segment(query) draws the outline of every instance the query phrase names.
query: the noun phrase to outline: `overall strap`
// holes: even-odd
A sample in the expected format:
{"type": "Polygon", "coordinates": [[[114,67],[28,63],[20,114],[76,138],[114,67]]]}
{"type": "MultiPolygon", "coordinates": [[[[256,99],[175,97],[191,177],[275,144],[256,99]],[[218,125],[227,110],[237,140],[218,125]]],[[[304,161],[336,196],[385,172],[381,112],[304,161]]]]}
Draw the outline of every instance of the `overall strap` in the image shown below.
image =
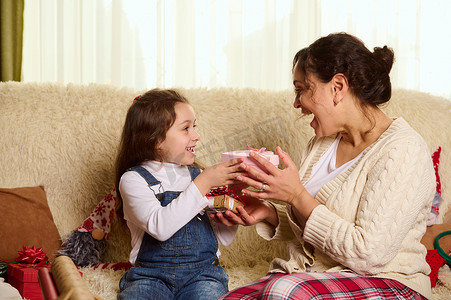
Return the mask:
{"type": "Polygon", "coordinates": [[[191,165],[189,165],[188,168],[190,173],[191,179],[192,180],[194,180],[201,172],[200,168],[195,167],[191,165]]]}
{"type": "Polygon", "coordinates": [[[135,166],[128,169],[130,171],[135,171],[139,174],[145,179],[147,183],[149,188],[153,191],[155,195],[161,193],[161,182],[156,179],[148,170],[141,166],[135,166]],[[160,185],[158,189],[158,193],[155,192],[151,187],[158,184],[160,184],[160,185]]]}
{"type": "MultiPolygon", "coordinates": [[[[139,174],[145,179],[147,183],[149,188],[153,191],[155,195],[162,193],[161,188],[161,182],[156,179],[148,170],[141,166],[135,166],[128,169],[130,171],[135,171],[139,174]],[[156,185],[159,184],[158,192],[155,192],[152,186],[156,185]]],[[[194,180],[201,172],[200,168],[197,168],[192,166],[188,166],[188,168],[191,178],[191,180],[194,180]]]]}

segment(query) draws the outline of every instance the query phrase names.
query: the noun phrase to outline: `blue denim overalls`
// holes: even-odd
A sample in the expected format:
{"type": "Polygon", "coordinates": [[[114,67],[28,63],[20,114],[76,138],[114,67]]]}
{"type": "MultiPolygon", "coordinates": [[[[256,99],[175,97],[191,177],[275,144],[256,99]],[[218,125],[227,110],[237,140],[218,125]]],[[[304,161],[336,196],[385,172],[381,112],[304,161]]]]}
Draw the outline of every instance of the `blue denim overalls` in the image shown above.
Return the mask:
{"type": "MultiPolygon", "coordinates": [[[[167,240],[162,242],[154,238],[145,232],[135,264],[122,278],[120,284],[120,292],[117,299],[177,299],[184,300],[217,299],[228,291],[228,277],[223,269],[219,264],[217,255],[218,241],[211,227],[207,214],[199,214],[167,240]]],[[[154,176],[143,167],[138,166],[130,169],[139,173],[147,182],[152,191],[160,192],[154,185],[161,185],[154,176]]],[[[166,206],[182,192],[166,191],[155,195],[161,201],[161,205],[166,206]]],[[[199,169],[189,166],[189,170],[192,180],[201,173],[199,169]]]]}

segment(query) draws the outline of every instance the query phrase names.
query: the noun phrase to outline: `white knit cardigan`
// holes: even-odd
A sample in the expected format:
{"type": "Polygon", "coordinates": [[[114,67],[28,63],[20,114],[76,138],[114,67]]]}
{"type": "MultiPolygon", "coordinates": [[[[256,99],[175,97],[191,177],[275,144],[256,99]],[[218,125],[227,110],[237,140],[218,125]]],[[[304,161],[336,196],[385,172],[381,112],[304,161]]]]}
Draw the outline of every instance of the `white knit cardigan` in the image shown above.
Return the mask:
{"type": "MultiPolygon", "coordinates": [[[[321,205],[314,209],[304,227],[299,224],[291,206],[276,205],[280,223],[276,229],[263,222],[257,225],[257,232],[266,240],[291,240],[287,247],[289,260],[275,258],[270,267],[270,272],[303,272],[308,268],[312,271],[352,271],[362,275],[396,279],[428,298],[432,297],[429,276],[430,269],[425,260],[426,250],[420,241],[426,229],[426,221],[435,192],[435,175],[428,147],[420,135],[410,127],[404,119],[397,117],[378,140],[363,151],[363,155],[346,171],[324,185],[315,198],[321,205]]],[[[310,178],[312,169],[337,136],[322,138],[313,138],[303,153],[299,172],[301,180],[304,184],[310,178]]]]}

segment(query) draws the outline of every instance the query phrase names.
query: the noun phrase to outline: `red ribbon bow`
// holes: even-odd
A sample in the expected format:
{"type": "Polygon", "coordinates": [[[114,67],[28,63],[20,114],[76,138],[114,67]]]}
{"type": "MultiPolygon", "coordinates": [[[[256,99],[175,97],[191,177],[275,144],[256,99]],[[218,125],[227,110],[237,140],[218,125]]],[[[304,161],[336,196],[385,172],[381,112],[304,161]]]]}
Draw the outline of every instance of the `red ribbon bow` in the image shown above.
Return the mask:
{"type": "Polygon", "coordinates": [[[23,251],[18,251],[19,256],[15,260],[19,262],[24,262],[32,264],[47,260],[46,252],[43,252],[42,248],[36,248],[34,245],[30,248],[26,246],[23,246],[23,251]]]}
{"type": "Polygon", "coordinates": [[[226,186],[222,186],[220,187],[211,189],[206,195],[208,197],[212,197],[220,195],[228,195],[235,199],[236,199],[243,203],[243,205],[245,205],[245,201],[244,198],[242,198],[234,191],[230,189],[226,186]]]}

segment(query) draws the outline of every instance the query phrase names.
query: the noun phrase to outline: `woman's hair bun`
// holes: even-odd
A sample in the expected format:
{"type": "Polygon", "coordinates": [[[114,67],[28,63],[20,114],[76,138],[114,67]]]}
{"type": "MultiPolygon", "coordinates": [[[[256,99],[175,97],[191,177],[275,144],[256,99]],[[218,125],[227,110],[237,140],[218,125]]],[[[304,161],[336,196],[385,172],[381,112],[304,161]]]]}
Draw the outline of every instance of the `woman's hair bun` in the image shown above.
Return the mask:
{"type": "Polygon", "coordinates": [[[392,49],[386,46],[382,47],[375,47],[373,52],[374,58],[382,64],[383,64],[385,71],[389,74],[393,65],[394,61],[394,53],[392,49]]]}

